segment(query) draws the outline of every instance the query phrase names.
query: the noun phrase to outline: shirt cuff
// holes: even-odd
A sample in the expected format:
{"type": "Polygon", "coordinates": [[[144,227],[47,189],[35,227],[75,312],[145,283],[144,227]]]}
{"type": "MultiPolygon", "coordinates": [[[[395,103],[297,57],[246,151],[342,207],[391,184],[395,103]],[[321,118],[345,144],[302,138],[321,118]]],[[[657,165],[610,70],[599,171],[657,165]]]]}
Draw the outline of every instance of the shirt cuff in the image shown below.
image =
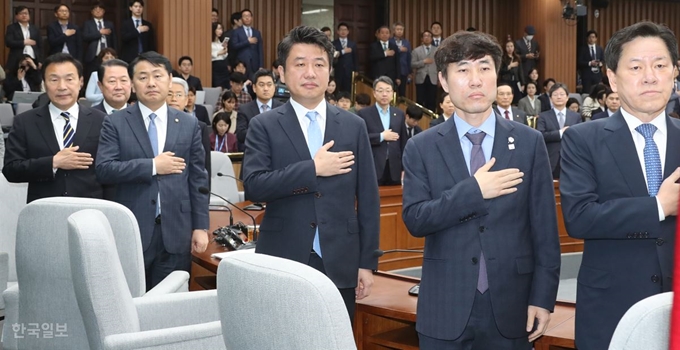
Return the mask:
{"type": "Polygon", "coordinates": [[[565,130],[561,129],[559,131],[560,138],[562,138],[562,136],[564,131],[565,130]]]}
{"type": "Polygon", "coordinates": [[[152,159],[152,176],[158,175],[157,174],[155,162],[155,159],[152,159]]]}
{"type": "Polygon", "coordinates": [[[384,138],[383,133],[380,133],[380,142],[383,142],[384,138]]]}
{"type": "Polygon", "coordinates": [[[658,213],[660,222],[665,220],[665,214],[663,210],[663,208],[658,197],[655,197],[657,205],[658,213]]]}

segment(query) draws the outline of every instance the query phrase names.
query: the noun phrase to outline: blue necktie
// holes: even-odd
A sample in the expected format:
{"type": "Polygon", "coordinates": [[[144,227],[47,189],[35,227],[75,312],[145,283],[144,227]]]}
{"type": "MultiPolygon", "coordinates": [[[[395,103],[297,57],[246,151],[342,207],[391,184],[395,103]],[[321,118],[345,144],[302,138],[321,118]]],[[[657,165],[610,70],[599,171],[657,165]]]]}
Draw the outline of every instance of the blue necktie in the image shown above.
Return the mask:
{"type": "MultiPolygon", "coordinates": [[[[482,147],[482,142],[486,134],[484,132],[474,133],[467,132],[465,136],[472,142],[473,146],[471,150],[470,161],[470,172],[471,176],[474,176],[475,172],[484,165],[486,161],[482,147]]],[[[485,253],[481,252],[479,260],[480,265],[479,270],[477,286],[477,290],[482,294],[488,290],[488,280],[486,264],[484,254],[485,253]]]]}
{"type": "MultiPolygon", "coordinates": [[[[321,129],[317,120],[318,113],[315,111],[309,111],[305,116],[310,120],[310,124],[307,130],[308,138],[307,142],[311,157],[313,159],[317,151],[321,148],[323,141],[321,129]]],[[[317,226],[316,230],[313,243],[313,249],[321,258],[322,255],[319,238],[319,231],[317,226]]]]}
{"type": "MultiPolygon", "coordinates": [[[[138,53],[142,53],[143,51],[142,41],[141,37],[141,33],[140,31],[138,38],[138,53]]],[[[138,27],[141,25],[141,21],[138,19],[135,20],[136,24],[136,27],[138,27]]]]}
{"type": "MultiPolygon", "coordinates": [[[[158,156],[159,152],[158,147],[158,133],[157,128],[155,122],[155,118],[158,116],[152,112],[149,116],[150,121],[148,129],[148,134],[154,155],[154,157],[158,156]]],[[[160,213],[160,193],[159,193],[156,204],[156,218],[160,213]]]]}
{"type": "Polygon", "coordinates": [[[67,112],[62,112],[60,115],[63,117],[66,123],[63,129],[63,144],[64,148],[68,148],[72,146],[75,132],[72,127],[70,121],[70,114],[67,112]]]}
{"type": "Polygon", "coordinates": [[[636,131],[643,135],[645,142],[643,151],[647,181],[648,190],[650,197],[655,197],[662,182],[662,171],[660,155],[656,144],[653,139],[653,135],[658,128],[652,124],[646,123],[636,127],[636,131]]]}

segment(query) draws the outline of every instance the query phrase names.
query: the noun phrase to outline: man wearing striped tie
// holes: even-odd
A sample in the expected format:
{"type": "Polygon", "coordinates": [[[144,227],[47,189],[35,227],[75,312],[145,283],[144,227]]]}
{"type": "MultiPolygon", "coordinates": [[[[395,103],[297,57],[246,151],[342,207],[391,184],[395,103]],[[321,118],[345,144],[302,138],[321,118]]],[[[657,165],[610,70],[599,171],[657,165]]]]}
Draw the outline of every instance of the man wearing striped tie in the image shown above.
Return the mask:
{"type": "Polygon", "coordinates": [[[3,172],[8,181],[18,183],[29,182],[27,202],[46,197],[67,196],[101,198],[105,197],[104,188],[96,179],[93,163],[97,151],[100,132],[105,113],[77,104],[78,94],[83,85],[82,72],[82,65],[69,54],[58,53],[46,58],[43,68],[43,78],[47,95],[51,101],[48,105],[31,110],[16,116],[7,141],[3,172]]]}

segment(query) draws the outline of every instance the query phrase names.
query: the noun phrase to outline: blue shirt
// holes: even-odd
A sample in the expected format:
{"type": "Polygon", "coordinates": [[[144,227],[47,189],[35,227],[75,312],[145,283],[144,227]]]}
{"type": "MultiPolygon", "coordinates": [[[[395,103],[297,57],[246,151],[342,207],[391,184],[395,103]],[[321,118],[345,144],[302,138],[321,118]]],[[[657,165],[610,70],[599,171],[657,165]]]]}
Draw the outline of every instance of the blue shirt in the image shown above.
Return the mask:
{"type": "MultiPolygon", "coordinates": [[[[376,103],[375,106],[377,108],[384,130],[386,130],[390,129],[390,107],[388,106],[387,110],[385,113],[378,103],[376,103]]],[[[384,141],[383,140],[383,136],[381,132],[380,137],[380,142],[384,141]]]]}
{"type": "Polygon", "coordinates": [[[470,171],[470,158],[473,145],[471,141],[465,136],[468,132],[472,133],[485,132],[486,134],[482,142],[482,148],[486,163],[490,160],[493,147],[493,143],[495,134],[495,124],[496,120],[494,112],[491,110],[491,115],[477,128],[473,127],[458,116],[457,113],[454,113],[454,120],[457,130],[462,150],[469,173],[470,171]]]}

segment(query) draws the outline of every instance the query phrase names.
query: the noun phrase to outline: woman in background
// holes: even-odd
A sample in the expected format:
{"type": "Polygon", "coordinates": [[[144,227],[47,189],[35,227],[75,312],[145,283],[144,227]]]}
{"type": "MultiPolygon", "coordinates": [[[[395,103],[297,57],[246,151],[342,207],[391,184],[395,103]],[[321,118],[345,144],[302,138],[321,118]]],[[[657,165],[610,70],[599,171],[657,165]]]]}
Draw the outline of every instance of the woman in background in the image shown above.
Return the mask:
{"type": "Polygon", "coordinates": [[[235,134],[227,132],[233,124],[229,113],[225,112],[218,112],[213,119],[212,124],[213,133],[210,136],[211,150],[214,151],[225,153],[238,151],[237,140],[235,134]]]}
{"type": "Polygon", "coordinates": [[[237,101],[237,97],[233,91],[227,90],[222,94],[219,109],[216,113],[213,114],[213,121],[217,114],[221,112],[226,112],[230,117],[231,122],[228,132],[235,135],[237,120],[237,113],[235,110],[236,103],[237,101]]]}
{"type": "Polygon", "coordinates": [[[515,51],[514,41],[506,41],[505,48],[505,52],[502,58],[498,82],[508,83],[512,87],[513,95],[512,104],[516,106],[521,97],[521,92],[524,88],[524,74],[522,68],[520,56],[515,51]]]}
{"type": "Polygon", "coordinates": [[[537,98],[536,94],[537,90],[537,85],[534,81],[530,81],[526,83],[525,89],[528,95],[519,100],[518,104],[518,108],[524,111],[529,116],[537,117],[541,110],[541,101],[537,98]]]}
{"type": "Polygon", "coordinates": [[[226,36],[224,40],[220,40],[223,33],[223,26],[218,22],[212,23],[212,40],[211,47],[212,69],[212,87],[221,87],[225,89],[229,88],[229,67],[227,58],[228,56],[228,49],[227,45],[229,38],[226,36]]]}
{"type": "MultiPolygon", "coordinates": [[[[103,95],[97,84],[98,80],[98,68],[92,72],[87,84],[85,95],[86,99],[93,105],[99,104],[103,99],[103,95]]],[[[100,65],[105,62],[109,60],[117,58],[117,54],[115,50],[109,47],[101,50],[101,51],[97,58],[100,65]]]]}
{"type": "Polygon", "coordinates": [[[580,105],[577,99],[572,97],[567,100],[566,107],[570,110],[580,115],[583,121],[583,116],[580,109],[580,105]]]}

